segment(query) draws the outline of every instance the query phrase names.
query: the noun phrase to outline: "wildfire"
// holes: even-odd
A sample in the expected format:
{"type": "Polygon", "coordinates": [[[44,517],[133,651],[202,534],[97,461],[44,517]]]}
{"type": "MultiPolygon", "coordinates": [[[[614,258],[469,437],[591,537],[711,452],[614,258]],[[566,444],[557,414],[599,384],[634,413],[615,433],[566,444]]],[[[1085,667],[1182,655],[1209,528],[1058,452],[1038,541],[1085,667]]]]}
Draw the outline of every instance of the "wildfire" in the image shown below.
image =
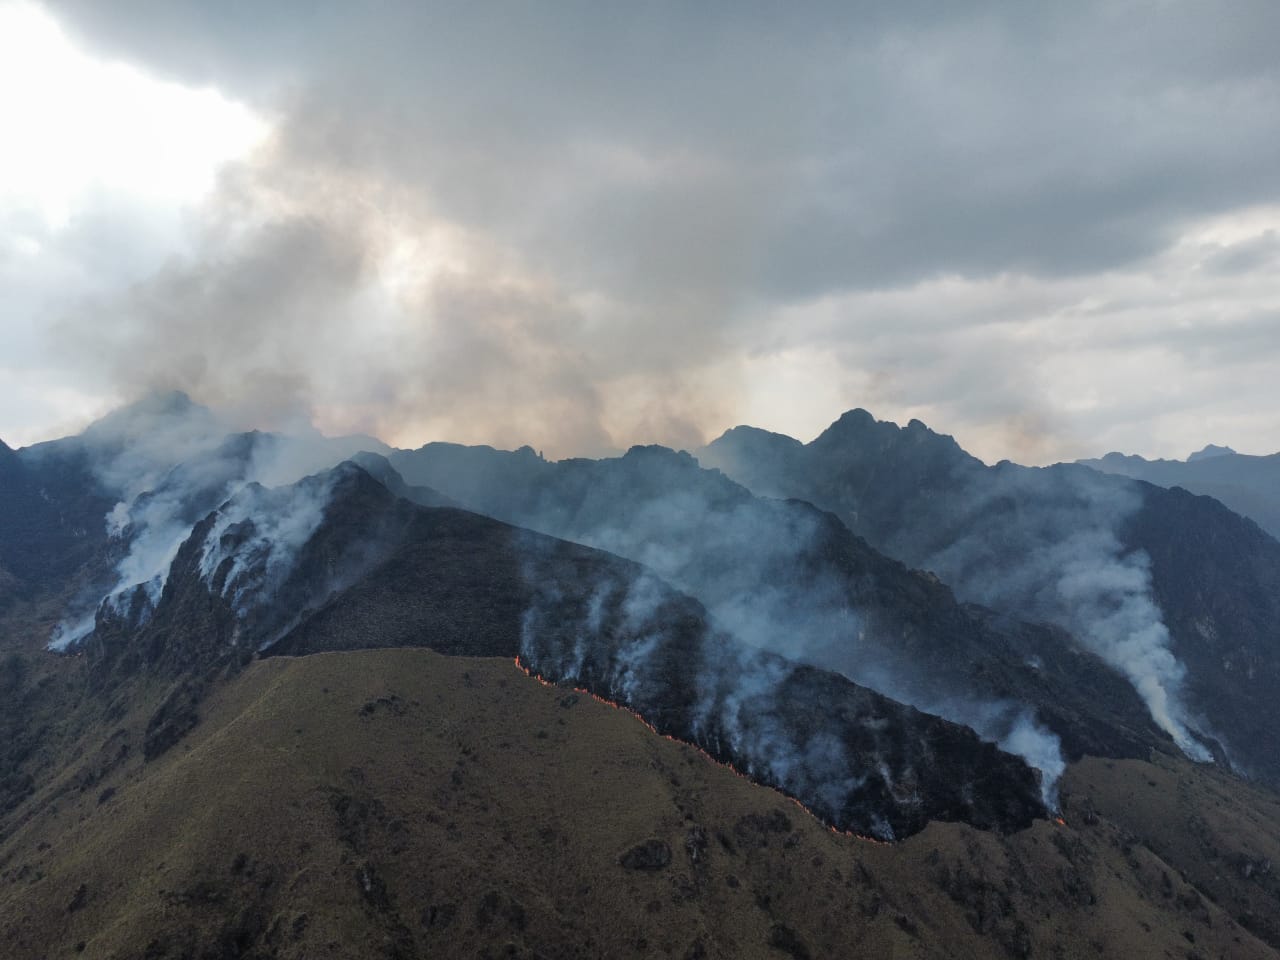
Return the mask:
{"type": "Polygon", "coordinates": [[[1067,826],[1066,822],[1064,818],[1060,816],[1054,817],[1054,822],[1061,826],[1067,826]]]}
{"type": "MultiPolygon", "coordinates": [[[[661,732],[651,723],[630,707],[603,697],[588,689],[581,687],[571,687],[572,691],[589,697],[599,703],[627,714],[642,724],[652,733],[662,738],[695,751],[706,761],[724,769],[743,780],[768,789],[794,804],[808,816],[822,824],[834,834],[865,842],[883,845],[892,845],[886,841],[841,829],[824,821],[800,800],[766,784],[758,784],[735,767],[718,759],[699,746],[661,732]]],[[[521,672],[544,686],[564,690],[566,686],[549,680],[526,666],[517,655],[513,663],[521,672]]]]}

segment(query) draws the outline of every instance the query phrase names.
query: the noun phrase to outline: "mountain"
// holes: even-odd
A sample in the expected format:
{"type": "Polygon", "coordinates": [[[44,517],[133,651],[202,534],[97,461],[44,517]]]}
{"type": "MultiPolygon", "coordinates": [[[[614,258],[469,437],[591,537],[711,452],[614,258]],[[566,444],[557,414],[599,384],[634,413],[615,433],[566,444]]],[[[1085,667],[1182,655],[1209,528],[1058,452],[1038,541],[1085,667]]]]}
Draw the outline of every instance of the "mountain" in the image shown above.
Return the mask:
{"type": "Polygon", "coordinates": [[[0,536],[0,583],[0,609],[16,601],[32,601],[56,583],[64,593],[77,588],[76,575],[95,562],[108,562],[108,542],[104,520],[114,501],[94,479],[87,455],[80,449],[43,450],[33,456],[26,449],[15,452],[6,446],[0,456],[0,536]]]}
{"type": "Polygon", "coordinates": [[[17,450],[25,477],[14,510],[0,517],[0,551],[9,540],[39,587],[29,595],[56,593],[65,612],[54,636],[57,647],[78,642],[92,626],[94,614],[103,597],[145,582],[153,593],[159,590],[172,557],[194,523],[245,483],[287,484],[353,456],[391,451],[382,441],[360,436],[329,438],[314,432],[295,435],[232,431],[220,417],[180,392],[151,394],[96,421],[79,434],[17,450]]]}
{"type": "MultiPolygon", "coordinates": [[[[794,795],[839,828],[887,838],[915,833],[932,820],[962,820],[988,828],[1017,829],[1044,815],[1039,779],[1022,762],[983,742],[971,730],[903,706],[844,678],[763,654],[742,652],[708,627],[704,609],[631,562],[456,509],[422,507],[401,499],[357,465],[348,463],[285,488],[247,487],[200,522],[178,552],[154,609],[144,588],[119,606],[104,605],[84,646],[93,682],[112,687],[142,674],[183,680],[235,668],[258,650],[269,657],[379,647],[425,646],[447,654],[517,659],[539,675],[580,685],[641,715],[659,732],[696,744],[755,778],[794,795]]],[[[149,722],[145,753],[158,757],[196,723],[201,688],[185,681],[149,722]]]]}
{"type": "Polygon", "coordinates": [[[761,499],[718,472],[702,469],[692,456],[658,447],[636,447],[620,458],[545,463],[529,450],[511,453],[435,443],[389,458],[406,477],[448,494],[475,511],[637,560],[705,605],[715,623],[747,645],[808,661],[893,697],[965,725],[1027,758],[1052,780],[1064,761],[1085,755],[1142,756],[1168,740],[1151,724],[1141,700],[1107,665],[1058,630],[959,604],[945,585],[879,553],[833,516],[802,502],[761,499]]]}
{"type": "Polygon", "coordinates": [[[1210,459],[1221,456],[1233,455],[1237,455],[1237,452],[1228,446],[1221,446],[1212,444],[1208,444],[1200,450],[1192,453],[1187,457],[1187,462],[1194,462],[1200,460],[1210,459]]]}
{"type": "Polygon", "coordinates": [[[1280,454],[1253,456],[1239,454],[1229,448],[1210,445],[1185,460],[1147,460],[1139,456],[1110,453],[1101,458],[1077,462],[1105,473],[1122,475],[1165,487],[1180,487],[1194,493],[1213,497],[1234,511],[1253,520],[1272,537],[1280,538],[1280,454]]]}
{"type": "Polygon", "coordinates": [[[1190,756],[1228,761],[1238,770],[1280,784],[1280,704],[1274,696],[1280,674],[1280,543],[1214,500],[1098,472],[1079,465],[1027,468],[1005,462],[990,468],[917,420],[902,428],[857,410],[847,413],[810,444],[746,427],[735,428],[698,453],[699,461],[726,472],[760,495],[802,498],[832,512],[875,547],[913,567],[931,570],[955,589],[958,596],[1008,614],[1056,622],[1128,678],[1156,720],[1190,756]]]}
{"type": "MultiPolygon", "coordinates": [[[[171,396],[74,438],[0,456],[0,531],[31,531],[29,553],[9,551],[25,592],[0,610],[0,955],[26,957],[576,956],[669,954],[680,957],[907,955],[930,956],[1137,955],[1275,956],[1280,943],[1278,800],[1215,765],[1187,762],[1150,696],[1081,625],[1135,625],[1156,609],[1168,634],[1245,621],[1256,612],[1236,585],[1267,574],[1226,510],[1207,528],[1200,498],[1130,483],[1145,496],[1171,495],[1148,515],[1083,467],[1039,489],[1015,470],[983,519],[1034,573],[1065,557],[1035,537],[1075,524],[1069,560],[1112,558],[1102,595],[1088,565],[1054,581],[1075,617],[1037,623],[1010,602],[1034,583],[1012,566],[986,566],[1020,589],[972,602],[981,568],[955,592],[938,577],[886,556],[837,514],[803,501],[763,497],[685,454],[648,446],[608,460],[549,463],[533,452],[437,445],[395,452],[362,441],[223,432],[215,419],[171,396]],[[1218,569],[1158,580],[1150,571],[1182,563],[1188,544],[1141,521],[1188,529],[1218,569]],[[74,507],[93,522],[78,539],[57,531],[74,507]],[[1141,562],[1100,535],[1149,541],[1141,562]]],[[[920,452],[919,461],[967,463],[959,448],[920,452]]],[[[780,439],[776,468],[806,447],[780,439]]],[[[1213,671],[1181,650],[1186,677],[1213,671]]]]}
{"type": "MultiPolygon", "coordinates": [[[[12,547],[10,543],[11,534],[4,521],[0,521],[0,611],[6,609],[18,596],[20,585],[17,579],[7,568],[6,563],[14,560],[12,547]]],[[[22,497],[24,487],[21,464],[16,455],[4,442],[0,440],[0,497],[18,499],[22,497]]]]}

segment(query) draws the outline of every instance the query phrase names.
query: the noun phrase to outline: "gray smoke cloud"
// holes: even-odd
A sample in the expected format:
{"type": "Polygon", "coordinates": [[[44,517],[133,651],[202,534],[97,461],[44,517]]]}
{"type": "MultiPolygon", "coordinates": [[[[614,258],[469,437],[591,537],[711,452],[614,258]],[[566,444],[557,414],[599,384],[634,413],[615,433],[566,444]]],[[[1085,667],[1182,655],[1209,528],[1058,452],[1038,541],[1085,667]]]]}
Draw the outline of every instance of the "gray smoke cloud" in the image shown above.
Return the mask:
{"type": "Polygon", "coordinates": [[[531,442],[558,452],[602,453],[617,446],[604,421],[612,415],[598,383],[643,373],[643,409],[626,414],[634,428],[691,445],[702,437],[679,411],[686,400],[699,409],[716,404],[669,363],[671,344],[659,350],[639,344],[654,326],[624,334],[584,306],[582,296],[550,279],[510,266],[510,255],[488,243],[352,201],[332,201],[333,193],[366,191],[360,183],[299,184],[285,171],[248,170],[252,183],[232,181],[223,186],[226,209],[200,239],[196,254],[175,260],[155,276],[116,299],[86,302],[58,328],[66,351],[109,366],[109,376],[132,390],[176,387],[266,429],[286,429],[329,424],[395,438],[407,429],[506,443],[531,442]],[[460,263],[433,266],[435,247],[460,263]],[[640,358],[644,371],[630,368],[640,358]]]}

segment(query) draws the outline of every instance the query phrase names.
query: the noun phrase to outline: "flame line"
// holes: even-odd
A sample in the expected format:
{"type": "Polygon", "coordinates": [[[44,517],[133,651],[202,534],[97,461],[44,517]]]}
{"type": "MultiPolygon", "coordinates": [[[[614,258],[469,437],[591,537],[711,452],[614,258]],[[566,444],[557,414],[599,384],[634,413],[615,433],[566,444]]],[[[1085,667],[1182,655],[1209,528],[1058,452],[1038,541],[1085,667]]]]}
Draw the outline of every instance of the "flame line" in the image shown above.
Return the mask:
{"type": "Polygon", "coordinates": [[[835,835],[848,837],[859,841],[892,847],[892,842],[841,829],[827,822],[799,799],[784,792],[780,788],[753,780],[733,765],[713,756],[700,746],[661,732],[638,712],[630,707],[603,697],[587,688],[567,685],[550,680],[530,668],[517,655],[513,660],[517,669],[544,686],[560,690],[568,689],[575,693],[586,695],[597,702],[632,717],[657,736],[695,751],[706,761],[728,771],[740,779],[773,792],[794,804],[802,811],[835,835]]]}

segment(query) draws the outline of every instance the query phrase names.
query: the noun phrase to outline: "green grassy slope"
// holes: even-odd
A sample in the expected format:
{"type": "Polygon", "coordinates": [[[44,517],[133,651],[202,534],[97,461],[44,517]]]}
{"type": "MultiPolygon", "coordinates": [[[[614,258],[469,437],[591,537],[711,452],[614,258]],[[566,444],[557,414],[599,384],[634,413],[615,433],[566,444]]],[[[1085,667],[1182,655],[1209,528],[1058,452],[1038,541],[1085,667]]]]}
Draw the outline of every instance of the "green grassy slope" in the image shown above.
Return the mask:
{"type": "MultiPolygon", "coordinates": [[[[0,837],[0,955],[15,960],[45,957],[145,958],[697,957],[1272,957],[1277,956],[1140,842],[1120,810],[1084,815],[1084,776],[1073,772],[1070,827],[1044,822],[1007,838],[940,823],[892,847],[834,834],[778,793],[754,785],[687,746],[658,737],[632,716],[569,690],[544,686],[507,661],[451,658],[415,648],[261,660],[213,690],[200,723],[174,748],[149,764],[135,748],[113,766],[121,743],[140,743],[146,718],[162,691],[138,694],[134,710],[65,743],[64,767],[3,821],[0,837]]],[[[1088,770],[1090,802],[1101,811],[1105,789],[1167,776],[1166,793],[1203,790],[1202,771],[1120,763],[1088,770]]],[[[1235,802],[1250,808],[1271,795],[1243,791],[1235,802]]]]}

